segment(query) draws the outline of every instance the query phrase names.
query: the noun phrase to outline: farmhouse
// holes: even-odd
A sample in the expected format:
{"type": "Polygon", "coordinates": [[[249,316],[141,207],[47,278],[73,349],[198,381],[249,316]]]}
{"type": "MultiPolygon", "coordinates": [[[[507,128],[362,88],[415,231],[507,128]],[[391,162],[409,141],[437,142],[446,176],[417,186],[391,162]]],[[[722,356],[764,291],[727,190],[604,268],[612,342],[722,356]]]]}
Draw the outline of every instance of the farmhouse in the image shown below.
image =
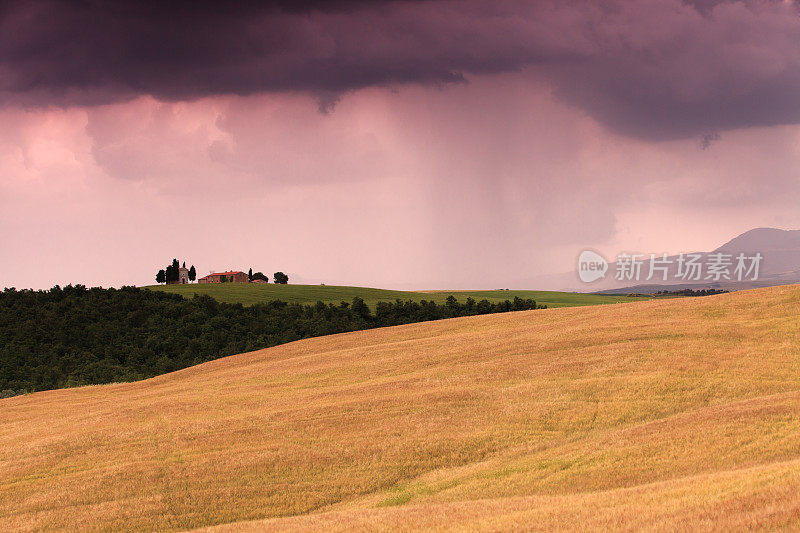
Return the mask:
{"type": "Polygon", "coordinates": [[[227,271],[229,272],[213,273],[198,279],[198,283],[221,283],[224,276],[227,282],[242,283],[248,283],[248,276],[246,273],[239,271],[227,271]]]}

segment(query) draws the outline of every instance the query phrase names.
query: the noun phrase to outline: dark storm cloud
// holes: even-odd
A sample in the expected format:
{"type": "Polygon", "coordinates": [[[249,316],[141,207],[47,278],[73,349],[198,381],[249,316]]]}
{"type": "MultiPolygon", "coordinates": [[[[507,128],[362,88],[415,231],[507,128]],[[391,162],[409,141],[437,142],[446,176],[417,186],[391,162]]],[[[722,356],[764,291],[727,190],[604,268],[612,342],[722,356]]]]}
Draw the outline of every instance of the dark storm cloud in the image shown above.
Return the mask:
{"type": "Polygon", "coordinates": [[[330,111],[340,94],[365,87],[459,83],[471,75],[523,70],[552,84],[558,97],[580,108],[614,131],[645,139],[679,138],[740,127],[800,123],[800,24],[795,6],[791,2],[645,0],[504,2],[479,0],[412,2],[340,2],[98,2],[35,1],[5,4],[0,13],[0,103],[7,105],[89,105],[120,101],[145,93],[169,101],[228,94],[244,95],[263,92],[307,92],[319,96],[321,110],[330,111]]]}
{"type": "Polygon", "coordinates": [[[715,132],[713,133],[708,133],[701,136],[700,141],[700,145],[702,150],[706,150],[710,148],[713,143],[721,139],[720,134],[715,132]]]}

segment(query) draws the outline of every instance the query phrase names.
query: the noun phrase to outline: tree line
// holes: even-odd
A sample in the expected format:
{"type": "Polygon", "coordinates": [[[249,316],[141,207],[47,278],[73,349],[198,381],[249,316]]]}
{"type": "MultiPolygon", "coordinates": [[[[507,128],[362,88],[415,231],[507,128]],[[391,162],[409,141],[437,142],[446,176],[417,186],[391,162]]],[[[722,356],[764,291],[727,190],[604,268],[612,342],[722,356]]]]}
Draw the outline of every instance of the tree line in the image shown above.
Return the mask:
{"type": "Polygon", "coordinates": [[[682,296],[690,296],[694,297],[699,296],[716,295],[730,292],[728,290],[716,289],[711,288],[707,289],[695,290],[686,288],[688,289],[676,290],[671,291],[669,290],[660,290],[656,293],[657,295],[682,296]]]}
{"type": "Polygon", "coordinates": [[[444,304],[427,301],[379,302],[373,312],[360,297],[335,305],[321,302],[311,305],[275,301],[249,306],[219,302],[208,296],[196,296],[189,300],[178,295],[129,287],[104,289],[70,285],[42,291],[7,289],[0,294],[0,396],[74,386],[138,380],[177,370],[221,357],[273,346],[305,338],[386,326],[472,315],[545,308],[533,300],[516,298],[497,303],[469,298],[463,304],[450,295],[444,304]]]}

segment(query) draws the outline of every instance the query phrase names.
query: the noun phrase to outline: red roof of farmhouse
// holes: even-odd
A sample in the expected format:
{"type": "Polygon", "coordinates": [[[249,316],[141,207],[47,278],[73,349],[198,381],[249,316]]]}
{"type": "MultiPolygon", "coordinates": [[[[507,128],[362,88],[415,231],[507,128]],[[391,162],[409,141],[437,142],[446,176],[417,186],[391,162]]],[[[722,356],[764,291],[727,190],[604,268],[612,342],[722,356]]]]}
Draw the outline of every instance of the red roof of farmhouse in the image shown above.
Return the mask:
{"type": "Polygon", "coordinates": [[[240,271],[226,271],[228,272],[214,273],[213,273],[203,277],[204,278],[215,276],[227,275],[238,274],[245,274],[244,272],[240,271]]]}

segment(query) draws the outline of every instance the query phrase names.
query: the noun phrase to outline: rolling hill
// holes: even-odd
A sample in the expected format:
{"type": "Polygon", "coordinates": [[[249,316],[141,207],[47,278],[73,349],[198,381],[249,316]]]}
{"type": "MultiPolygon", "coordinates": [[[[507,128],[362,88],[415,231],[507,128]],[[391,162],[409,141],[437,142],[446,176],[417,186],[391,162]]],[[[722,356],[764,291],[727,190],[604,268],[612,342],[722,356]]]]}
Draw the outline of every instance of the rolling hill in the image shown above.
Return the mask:
{"type": "Polygon", "coordinates": [[[186,529],[219,526],[223,530],[307,530],[334,531],[402,529],[667,529],[800,528],[800,320],[800,286],[785,286],[699,298],[656,300],[621,305],[553,309],[462,318],[314,338],[218,360],[140,382],[51,391],[0,400],[0,522],[8,529],[186,529]]]}
{"type": "Polygon", "coordinates": [[[532,299],[549,307],[564,307],[640,301],[642,297],[630,297],[618,295],[607,295],[546,291],[514,290],[443,291],[414,292],[350,286],[254,284],[235,283],[220,284],[154,285],[144,288],[179,294],[190,299],[194,294],[210,296],[221,302],[248,305],[276,300],[306,304],[313,304],[319,301],[337,304],[343,301],[350,303],[354,297],[360,297],[372,308],[379,301],[411,300],[416,301],[427,300],[442,304],[450,294],[464,302],[469,296],[478,301],[485,299],[494,302],[513,300],[515,296],[524,299],[532,299]]]}

